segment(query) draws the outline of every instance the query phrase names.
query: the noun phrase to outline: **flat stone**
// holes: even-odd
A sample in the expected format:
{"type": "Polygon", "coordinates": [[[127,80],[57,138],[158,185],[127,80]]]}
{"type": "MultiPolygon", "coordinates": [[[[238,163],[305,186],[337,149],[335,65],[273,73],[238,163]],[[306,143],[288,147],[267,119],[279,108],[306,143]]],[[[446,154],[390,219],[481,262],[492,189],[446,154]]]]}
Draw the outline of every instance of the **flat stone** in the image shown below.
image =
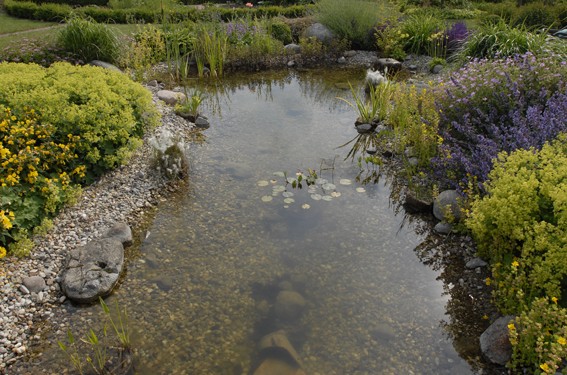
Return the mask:
{"type": "Polygon", "coordinates": [[[70,299],[79,303],[89,303],[97,300],[98,298],[109,294],[116,284],[118,280],[123,267],[124,257],[124,249],[122,243],[115,238],[104,238],[92,241],[83,246],[72,250],[68,255],[67,262],[61,280],[61,288],[64,294],[70,299]]]}
{"type": "MultiPolygon", "coordinates": [[[[299,356],[295,349],[289,341],[284,330],[280,330],[264,336],[260,341],[259,346],[260,357],[265,357],[270,356],[277,351],[285,351],[289,355],[289,359],[290,364],[298,367],[302,367],[301,361],[299,356]]],[[[277,355],[281,357],[281,353],[277,355]]]]}
{"type": "Polygon", "coordinates": [[[102,68],[115,71],[120,72],[122,73],[121,69],[120,69],[116,66],[110,63],[98,60],[94,60],[90,62],[89,61],[88,65],[101,67],[102,68]]]}
{"type": "Polygon", "coordinates": [[[256,369],[253,373],[253,375],[307,375],[301,368],[297,368],[293,366],[282,360],[275,358],[266,358],[256,369]]]}
{"type": "Polygon", "coordinates": [[[198,115],[194,122],[196,127],[200,128],[201,129],[206,129],[210,127],[210,124],[207,118],[203,116],[199,115],[198,115]]]}
{"type": "Polygon", "coordinates": [[[484,267],[488,265],[488,263],[480,258],[473,258],[466,263],[465,267],[468,269],[475,269],[480,267],[484,267]]]}
{"type": "Polygon", "coordinates": [[[386,68],[390,73],[392,72],[396,72],[402,69],[402,63],[399,61],[395,59],[391,58],[380,58],[377,60],[377,64],[380,70],[384,71],[386,68]]]}
{"type": "Polygon", "coordinates": [[[435,65],[431,70],[432,73],[435,74],[439,74],[443,69],[443,65],[437,64],[439,65],[435,65]]]}
{"type": "Polygon", "coordinates": [[[365,123],[361,124],[355,125],[355,127],[358,133],[361,134],[369,133],[373,131],[373,126],[370,124],[365,123]]]}
{"type": "Polygon", "coordinates": [[[345,51],[343,54],[344,57],[349,58],[356,56],[358,52],[355,50],[348,50],[350,51],[345,51]]]}
{"type": "Polygon", "coordinates": [[[24,277],[22,281],[23,285],[32,293],[38,293],[46,288],[46,284],[44,279],[42,277],[38,276],[32,276],[30,277],[24,277]]]}
{"type": "Polygon", "coordinates": [[[407,213],[430,213],[432,210],[432,201],[427,199],[421,198],[416,196],[413,192],[409,191],[406,195],[405,200],[403,206],[407,213]]]}

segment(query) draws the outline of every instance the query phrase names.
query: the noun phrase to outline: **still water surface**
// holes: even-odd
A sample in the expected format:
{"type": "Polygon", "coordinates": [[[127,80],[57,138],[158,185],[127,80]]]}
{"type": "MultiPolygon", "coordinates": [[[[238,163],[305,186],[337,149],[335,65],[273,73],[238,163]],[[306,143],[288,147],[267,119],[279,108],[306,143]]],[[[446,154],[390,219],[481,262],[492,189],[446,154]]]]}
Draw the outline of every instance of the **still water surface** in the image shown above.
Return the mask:
{"type": "Polygon", "coordinates": [[[203,108],[213,126],[205,132],[206,142],[190,145],[190,171],[188,187],[161,205],[135,258],[130,260],[127,276],[115,296],[128,311],[138,374],[247,374],[255,363],[258,341],[264,335],[283,327],[298,353],[307,374],[333,375],[380,374],[473,374],[469,364],[458,355],[441,322],[447,320],[442,282],[437,279],[440,273],[421,263],[414,250],[425,238],[416,231],[418,222],[409,223],[393,208],[389,185],[385,180],[364,186],[356,182],[359,166],[343,159],[349,150],[337,147],[354,138],[355,111],[335,98],[350,95],[344,87],[347,82],[361,82],[363,72],[335,72],[331,77],[313,72],[247,76],[245,85],[227,80],[224,92],[203,108]],[[294,178],[299,171],[306,173],[310,167],[336,187],[317,185],[316,190],[285,188],[294,195],[286,203],[277,186],[285,184],[280,172],[294,178]],[[302,316],[284,322],[275,316],[273,307],[279,291],[293,289],[307,301],[302,316]]]}

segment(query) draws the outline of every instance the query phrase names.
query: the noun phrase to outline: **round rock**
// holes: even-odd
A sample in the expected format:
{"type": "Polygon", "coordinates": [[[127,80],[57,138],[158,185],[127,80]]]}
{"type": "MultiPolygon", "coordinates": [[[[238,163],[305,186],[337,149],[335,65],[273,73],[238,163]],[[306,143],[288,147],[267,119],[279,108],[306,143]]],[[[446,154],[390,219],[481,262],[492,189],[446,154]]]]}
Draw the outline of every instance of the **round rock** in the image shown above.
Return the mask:
{"type": "Polygon", "coordinates": [[[511,359],[512,351],[512,347],[509,339],[508,324],[516,317],[508,315],[499,318],[487,328],[480,337],[480,344],[481,350],[484,356],[493,363],[500,365],[504,365],[511,359]]]}
{"type": "Polygon", "coordinates": [[[282,320],[289,321],[294,320],[300,317],[305,309],[306,303],[305,299],[298,293],[294,291],[290,291],[284,290],[279,293],[276,300],[275,307],[275,311],[276,317],[282,320]]]}
{"type": "Polygon", "coordinates": [[[38,276],[29,276],[31,277],[26,277],[22,279],[23,284],[27,289],[29,292],[34,293],[38,293],[46,288],[46,284],[44,279],[42,277],[38,276]]]}
{"type": "Polygon", "coordinates": [[[461,217],[461,213],[459,203],[461,197],[456,190],[445,190],[439,194],[437,198],[434,200],[433,209],[434,216],[438,219],[442,221],[450,221],[448,220],[452,215],[452,218],[458,221],[461,217]]]}

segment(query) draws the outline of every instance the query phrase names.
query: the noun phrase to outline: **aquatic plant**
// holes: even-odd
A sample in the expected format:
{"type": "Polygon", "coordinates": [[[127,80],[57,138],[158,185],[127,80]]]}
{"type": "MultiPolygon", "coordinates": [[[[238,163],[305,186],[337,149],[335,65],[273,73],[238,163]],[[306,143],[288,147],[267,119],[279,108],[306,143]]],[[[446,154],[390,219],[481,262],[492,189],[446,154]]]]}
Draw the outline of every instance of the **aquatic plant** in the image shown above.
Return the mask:
{"type": "Polygon", "coordinates": [[[380,122],[385,120],[391,108],[391,100],[394,84],[387,80],[383,80],[380,84],[370,87],[369,92],[369,99],[367,102],[361,95],[360,96],[349,81],[350,90],[353,97],[354,103],[342,97],[336,97],[340,100],[343,101],[353,108],[358,111],[359,117],[359,122],[366,123],[380,122]]]}

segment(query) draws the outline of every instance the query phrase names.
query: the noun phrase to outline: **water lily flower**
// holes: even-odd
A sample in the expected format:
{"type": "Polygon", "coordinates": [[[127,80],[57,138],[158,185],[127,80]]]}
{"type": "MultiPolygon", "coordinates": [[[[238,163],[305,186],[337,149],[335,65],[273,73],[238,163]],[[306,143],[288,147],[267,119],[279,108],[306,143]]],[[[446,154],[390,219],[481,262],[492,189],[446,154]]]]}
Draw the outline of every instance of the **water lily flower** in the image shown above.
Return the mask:
{"type": "Polygon", "coordinates": [[[245,6],[250,8],[253,7],[253,4],[249,2],[245,4],[245,6]]]}

